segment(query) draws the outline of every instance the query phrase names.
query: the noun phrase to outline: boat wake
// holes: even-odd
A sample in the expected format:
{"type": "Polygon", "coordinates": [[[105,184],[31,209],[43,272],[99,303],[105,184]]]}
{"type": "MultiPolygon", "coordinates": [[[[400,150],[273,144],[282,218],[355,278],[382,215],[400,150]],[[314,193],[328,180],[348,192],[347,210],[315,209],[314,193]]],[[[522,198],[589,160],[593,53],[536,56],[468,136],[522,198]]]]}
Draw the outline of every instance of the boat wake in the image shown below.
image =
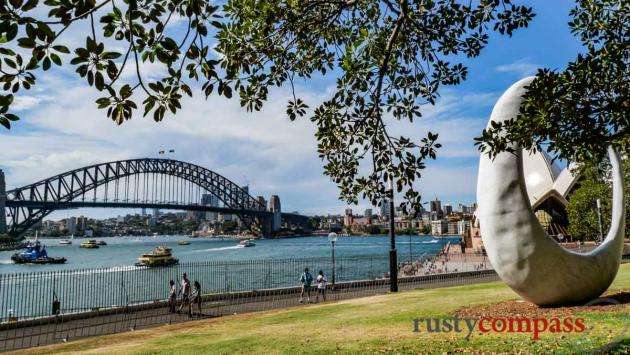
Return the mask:
{"type": "Polygon", "coordinates": [[[229,246],[227,247],[221,247],[205,249],[190,251],[190,253],[209,252],[220,251],[227,250],[240,249],[243,247],[241,246],[229,246]]]}

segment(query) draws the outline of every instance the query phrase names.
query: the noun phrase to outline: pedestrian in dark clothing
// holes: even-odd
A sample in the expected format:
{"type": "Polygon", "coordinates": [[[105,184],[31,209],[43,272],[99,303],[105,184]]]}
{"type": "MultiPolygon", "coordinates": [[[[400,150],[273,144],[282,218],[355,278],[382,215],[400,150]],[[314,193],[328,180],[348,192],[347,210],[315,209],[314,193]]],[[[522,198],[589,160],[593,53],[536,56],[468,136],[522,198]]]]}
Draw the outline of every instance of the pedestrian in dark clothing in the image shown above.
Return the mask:
{"type": "Polygon", "coordinates": [[[303,273],[300,277],[300,281],[302,286],[299,302],[302,303],[304,295],[306,292],[308,297],[306,302],[310,302],[311,286],[313,279],[312,275],[310,273],[308,268],[305,268],[303,273]]]}
{"type": "Polygon", "coordinates": [[[201,286],[199,282],[198,281],[194,281],[193,286],[192,300],[193,308],[195,304],[196,305],[198,310],[198,316],[202,316],[201,309],[201,305],[202,301],[201,294],[201,286]]]}
{"type": "Polygon", "coordinates": [[[175,313],[176,311],[177,293],[177,289],[174,281],[170,279],[169,286],[169,300],[168,298],[169,312],[171,313],[175,313]]]}

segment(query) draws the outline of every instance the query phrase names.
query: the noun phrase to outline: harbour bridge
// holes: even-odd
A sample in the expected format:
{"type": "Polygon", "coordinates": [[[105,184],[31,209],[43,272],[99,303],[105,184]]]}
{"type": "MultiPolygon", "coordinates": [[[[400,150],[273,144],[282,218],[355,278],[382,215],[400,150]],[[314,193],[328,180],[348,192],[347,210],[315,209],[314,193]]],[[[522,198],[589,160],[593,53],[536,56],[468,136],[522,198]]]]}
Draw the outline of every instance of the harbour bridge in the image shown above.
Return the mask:
{"type": "Polygon", "coordinates": [[[268,209],[264,202],[251,196],[247,191],[225,177],[210,170],[194,164],[171,159],[143,158],[97,164],[73,170],[21,187],[6,191],[3,173],[0,171],[0,233],[5,233],[14,239],[20,239],[24,233],[53,211],[83,207],[104,208],[145,208],[208,212],[237,215],[242,222],[255,233],[267,235],[279,229],[283,222],[304,227],[307,225],[308,217],[296,214],[282,213],[276,208],[268,209]],[[207,194],[211,194],[221,202],[222,206],[201,204],[202,197],[207,194]]]}

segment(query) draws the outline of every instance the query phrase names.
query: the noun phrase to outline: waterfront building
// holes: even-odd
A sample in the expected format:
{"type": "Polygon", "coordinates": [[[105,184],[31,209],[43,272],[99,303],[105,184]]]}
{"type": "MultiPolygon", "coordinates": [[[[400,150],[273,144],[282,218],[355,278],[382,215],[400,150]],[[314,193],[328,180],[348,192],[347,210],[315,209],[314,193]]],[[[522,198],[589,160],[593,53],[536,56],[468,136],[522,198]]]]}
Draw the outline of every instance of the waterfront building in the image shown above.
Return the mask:
{"type": "Polygon", "coordinates": [[[160,213],[159,209],[155,208],[153,210],[153,217],[156,219],[158,219],[160,215],[160,213]]]}
{"type": "Polygon", "coordinates": [[[372,209],[366,209],[364,213],[364,217],[369,218],[371,219],[372,215],[372,209]]]}
{"type": "Polygon", "coordinates": [[[479,223],[477,218],[474,214],[469,224],[465,224],[464,240],[466,247],[471,249],[475,252],[482,253],[484,250],[483,243],[480,232],[479,223]]]}
{"type": "Polygon", "coordinates": [[[451,235],[455,235],[459,234],[458,231],[458,222],[460,221],[455,220],[451,220],[448,222],[447,229],[447,234],[451,235]]]}
{"type": "Polygon", "coordinates": [[[447,233],[448,231],[448,226],[449,222],[450,221],[441,219],[439,220],[435,220],[431,221],[431,234],[434,235],[443,235],[447,233]]]}
{"type": "Polygon", "coordinates": [[[470,228],[470,220],[461,220],[457,222],[457,234],[461,235],[465,235],[467,230],[470,228]]]}
{"type": "Polygon", "coordinates": [[[351,227],[353,223],[353,220],[352,209],[348,208],[345,210],[344,219],[344,227],[351,227]]]}

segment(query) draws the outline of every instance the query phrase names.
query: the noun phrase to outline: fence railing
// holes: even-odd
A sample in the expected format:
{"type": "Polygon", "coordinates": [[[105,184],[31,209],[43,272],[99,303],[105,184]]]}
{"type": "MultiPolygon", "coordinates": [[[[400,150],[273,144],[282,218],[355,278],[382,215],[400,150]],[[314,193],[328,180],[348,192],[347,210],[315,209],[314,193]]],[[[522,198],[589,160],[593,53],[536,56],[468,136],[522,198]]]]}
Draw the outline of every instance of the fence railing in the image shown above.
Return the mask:
{"type": "MultiPolygon", "coordinates": [[[[201,285],[203,295],[201,305],[192,307],[196,318],[213,317],[230,314],[272,309],[299,305],[301,287],[298,279],[306,266],[315,278],[321,269],[328,278],[327,300],[338,300],[386,293],[389,289],[389,256],[345,256],[335,258],[335,285],[331,285],[333,276],[332,258],[315,258],[239,261],[215,261],[184,263],[164,268],[122,267],[9,274],[0,274],[0,351],[34,346],[94,335],[106,334],[189,320],[187,304],[182,305],[182,314],[171,313],[168,304],[169,281],[173,280],[179,285],[184,272],[191,282],[198,281],[201,285]]],[[[498,279],[484,256],[477,254],[441,255],[399,264],[399,284],[401,290],[423,287],[438,287],[488,281],[498,279]]],[[[310,295],[311,302],[317,298],[317,290],[313,289],[310,295]]],[[[308,302],[308,293],[302,301],[308,302]]]]}

